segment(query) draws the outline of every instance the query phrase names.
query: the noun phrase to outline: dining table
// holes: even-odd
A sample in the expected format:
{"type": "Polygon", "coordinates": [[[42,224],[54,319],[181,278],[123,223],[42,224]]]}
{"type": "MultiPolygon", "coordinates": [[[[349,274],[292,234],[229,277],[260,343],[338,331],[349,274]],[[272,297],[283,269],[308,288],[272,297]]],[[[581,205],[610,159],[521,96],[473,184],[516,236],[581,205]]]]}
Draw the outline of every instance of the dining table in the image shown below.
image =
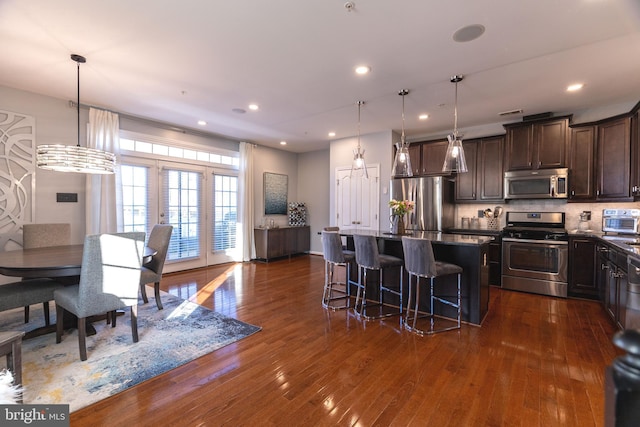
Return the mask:
{"type": "MultiPolygon", "coordinates": [[[[59,281],[65,285],[78,284],[81,271],[84,245],[80,244],[11,250],[0,252],[0,274],[13,277],[20,277],[25,279],[34,278],[51,278],[59,281]]],[[[49,333],[55,332],[55,324],[38,328],[25,333],[25,339],[49,333]]],[[[66,328],[76,327],[78,318],[65,311],[64,324],[66,328]]],[[[143,252],[143,264],[149,262],[158,251],[145,245],[143,252]]],[[[105,318],[104,315],[99,318],[92,318],[87,323],[87,336],[96,333],[90,323],[105,318]]]]}

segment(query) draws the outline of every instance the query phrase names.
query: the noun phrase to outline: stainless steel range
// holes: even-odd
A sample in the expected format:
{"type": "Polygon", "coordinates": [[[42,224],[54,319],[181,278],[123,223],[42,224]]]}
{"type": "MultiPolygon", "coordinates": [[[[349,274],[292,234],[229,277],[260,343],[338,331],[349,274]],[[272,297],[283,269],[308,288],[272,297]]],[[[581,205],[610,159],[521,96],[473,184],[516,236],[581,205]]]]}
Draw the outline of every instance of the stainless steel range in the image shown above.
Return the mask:
{"type": "Polygon", "coordinates": [[[568,234],[565,228],[565,214],[561,212],[506,212],[506,224],[502,232],[502,288],[567,298],[568,234]]]}

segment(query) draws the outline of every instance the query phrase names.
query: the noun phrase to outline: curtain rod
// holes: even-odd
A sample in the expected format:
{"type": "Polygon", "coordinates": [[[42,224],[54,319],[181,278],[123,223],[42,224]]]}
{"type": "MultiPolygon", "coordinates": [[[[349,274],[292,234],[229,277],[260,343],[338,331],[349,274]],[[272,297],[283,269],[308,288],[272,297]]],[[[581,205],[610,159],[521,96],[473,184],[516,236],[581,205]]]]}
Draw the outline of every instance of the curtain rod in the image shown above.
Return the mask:
{"type": "MultiPolygon", "coordinates": [[[[169,123],[146,118],[116,111],[105,108],[82,103],[80,103],[80,107],[87,110],[91,108],[109,112],[116,114],[120,117],[127,119],[150,124],[154,125],[163,129],[196,136],[209,137],[214,137],[228,140],[232,142],[249,142],[231,138],[226,136],[210,132],[201,131],[189,128],[182,128],[169,123]]],[[[69,100],[68,102],[70,107],[75,109],[77,105],[77,101],[69,100]]]]}

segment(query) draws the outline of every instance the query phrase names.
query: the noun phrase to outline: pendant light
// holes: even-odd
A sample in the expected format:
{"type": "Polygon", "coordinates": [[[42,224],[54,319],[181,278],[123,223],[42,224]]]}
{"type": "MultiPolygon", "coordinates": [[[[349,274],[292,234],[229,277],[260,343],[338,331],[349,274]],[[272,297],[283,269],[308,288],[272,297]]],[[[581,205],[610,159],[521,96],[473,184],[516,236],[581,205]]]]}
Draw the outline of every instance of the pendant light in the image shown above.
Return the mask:
{"type": "Polygon", "coordinates": [[[458,82],[463,80],[463,75],[455,75],[451,77],[450,81],[455,84],[454,124],[454,128],[453,133],[447,136],[449,142],[443,165],[442,171],[449,173],[464,173],[468,172],[464,151],[462,144],[462,135],[458,135],[457,124],[458,119],[457,112],[457,91],[458,82]]]}
{"type": "Polygon", "coordinates": [[[396,152],[391,175],[393,177],[409,177],[413,176],[410,158],[408,149],[409,145],[406,141],[405,136],[405,131],[404,127],[405,123],[404,106],[404,98],[410,91],[403,89],[397,93],[402,97],[402,127],[401,140],[395,144],[396,148],[396,152]]]}
{"type": "Polygon", "coordinates": [[[115,170],[115,154],[101,150],[80,146],[80,64],[86,62],[86,58],[80,55],[72,54],[71,59],[77,63],[77,145],[53,144],[38,145],[36,151],[36,162],[38,167],[49,170],[65,172],[74,172],[94,174],[113,174],[115,170]]]}
{"type": "Polygon", "coordinates": [[[361,106],[365,104],[364,100],[355,102],[358,106],[358,117],[357,140],[357,147],[353,151],[354,154],[350,177],[357,176],[363,176],[368,180],[368,174],[366,164],[364,158],[364,150],[361,150],[360,141],[360,120],[361,106]]]}

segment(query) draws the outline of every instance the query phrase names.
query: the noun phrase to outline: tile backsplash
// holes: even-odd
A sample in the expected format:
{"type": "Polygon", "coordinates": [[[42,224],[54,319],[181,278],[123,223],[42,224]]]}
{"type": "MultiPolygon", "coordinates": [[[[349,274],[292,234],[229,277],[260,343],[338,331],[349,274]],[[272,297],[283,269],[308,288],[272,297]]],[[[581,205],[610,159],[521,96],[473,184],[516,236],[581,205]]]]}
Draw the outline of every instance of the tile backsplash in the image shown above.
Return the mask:
{"type": "MultiPolygon", "coordinates": [[[[502,229],[506,224],[506,212],[511,211],[516,211],[565,212],[565,228],[570,231],[578,228],[579,218],[579,214],[585,211],[591,211],[590,229],[597,231],[601,231],[602,225],[602,211],[606,208],[633,208],[640,209],[640,202],[618,203],[570,203],[560,200],[516,200],[503,203],[498,205],[503,207],[503,213],[499,220],[498,229],[502,229]]],[[[478,217],[478,211],[489,208],[493,211],[497,204],[460,204],[456,205],[456,214],[455,227],[461,228],[461,217],[478,217]]],[[[479,223],[479,229],[487,229],[487,219],[480,216],[479,223]]]]}

